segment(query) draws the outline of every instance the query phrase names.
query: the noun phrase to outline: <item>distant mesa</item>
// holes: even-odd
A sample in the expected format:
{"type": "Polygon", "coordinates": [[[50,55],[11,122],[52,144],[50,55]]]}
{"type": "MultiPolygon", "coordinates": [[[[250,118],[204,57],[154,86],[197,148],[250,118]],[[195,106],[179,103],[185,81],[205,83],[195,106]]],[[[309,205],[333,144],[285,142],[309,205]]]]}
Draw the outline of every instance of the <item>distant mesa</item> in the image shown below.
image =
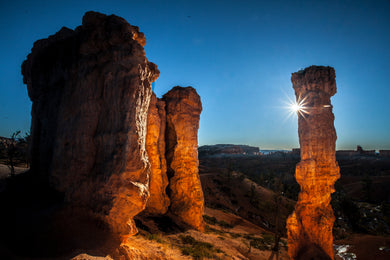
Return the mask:
{"type": "Polygon", "coordinates": [[[199,147],[199,156],[220,155],[260,155],[261,153],[259,149],[259,147],[256,147],[245,145],[223,144],[218,144],[214,145],[206,145],[199,147]]]}
{"type": "Polygon", "coordinates": [[[169,209],[179,220],[203,231],[203,200],[198,173],[197,134],[201,109],[200,97],[193,88],[176,87],[165,95],[162,101],[153,95],[151,85],[158,77],[160,73],[156,65],[147,60],[143,46],[147,43],[144,34],[121,18],[114,15],[109,16],[95,12],[88,12],[84,15],[82,25],[73,30],[64,28],[48,38],[37,41],[22,66],[23,79],[32,103],[31,142],[31,173],[64,195],[65,202],[98,219],[107,224],[111,232],[124,239],[138,232],[133,218],[147,207],[150,213],[165,214],[169,209]],[[167,185],[170,189],[169,196],[165,192],[167,185]],[[156,202],[161,203],[157,208],[156,202]]]}
{"type": "MultiPolygon", "coordinates": [[[[350,156],[367,155],[376,155],[376,151],[374,150],[365,150],[359,145],[358,144],[356,150],[340,150],[336,151],[336,156],[350,156]]],[[[383,151],[382,154],[383,156],[383,151]]]]}
{"type": "Polygon", "coordinates": [[[390,157],[390,150],[379,150],[379,155],[385,157],[390,157]]]}
{"type": "MultiPolygon", "coordinates": [[[[367,150],[363,149],[363,147],[359,145],[358,144],[356,150],[337,150],[336,152],[336,156],[339,157],[344,157],[363,156],[373,156],[390,157],[390,150],[379,150],[378,152],[375,150],[367,150]]],[[[292,150],[292,154],[299,155],[300,155],[300,148],[293,148],[292,150]]]]}

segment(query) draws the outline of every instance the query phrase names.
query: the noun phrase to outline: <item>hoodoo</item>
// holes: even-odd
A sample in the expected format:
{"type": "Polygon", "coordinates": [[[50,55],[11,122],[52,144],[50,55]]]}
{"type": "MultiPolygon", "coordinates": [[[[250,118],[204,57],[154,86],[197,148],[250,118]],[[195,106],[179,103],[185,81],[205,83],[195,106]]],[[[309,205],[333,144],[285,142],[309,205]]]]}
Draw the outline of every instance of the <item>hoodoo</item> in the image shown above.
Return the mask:
{"type": "Polygon", "coordinates": [[[175,87],[162,97],[166,104],[167,121],[166,134],[166,146],[167,172],[169,180],[169,194],[171,201],[170,211],[182,221],[188,224],[198,230],[203,231],[204,229],[203,215],[204,205],[204,199],[198,172],[198,144],[197,135],[199,126],[200,114],[202,110],[201,100],[195,89],[191,87],[181,88],[183,87],[175,87]]]}
{"type": "Polygon", "coordinates": [[[162,100],[157,98],[153,92],[151,99],[148,116],[147,128],[146,145],[149,160],[151,165],[150,180],[150,196],[145,209],[145,213],[152,215],[161,215],[166,213],[170,204],[170,201],[166,191],[168,185],[167,170],[167,165],[165,155],[165,139],[166,119],[165,102],[162,100]]]}
{"type": "Polygon", "coordinates": [[[202,105],[199,96],[193,88],[175,87],[165,95],[163,99],[158,99],[152,91],[151,84],[160,76],[157,66],[147,60],[143,47],[146,43],[144,34],[121,18],[114,15],[109,16],[94,12],[86,12],[82,25],[73,30],[64,28],[48,38],[36,42],[22,67],[22,73],[32,102],[31,153],[32,157],[31,172],[45,183],[64,195],[66,204],[106,223],[111,231],[123,240],[137,232],[133,217],[143,211],[150,215],[163,215],[169,210],[181,221],[199,230],[204,230],[203,216],[204,200],[198,172],[197,136],[202,105]]]}
{"type": "Polygon", "coordinates": [[[94,12],[87,12],[83,18],[82,25],[73,30],[64,28],[48,38],[35,42],[31,52],[22,66],[22,72],[32,104],[31,151],[32,156],[31,171],[47,181],[55,189],[64,193],[66,202],[75,205],[101,219],[109,225],[112,231],[124,238],[137,232],[133,217],[143,210],[149,197],[149,178],[150,164],[146,155],[145,140],[147,132],[147,119],[150,99],[152,92],[151,83],[158,78],[159,72],[156,65],[147,60],[143,47],[146,43],[145,37],[136,26],[132,26],[123,19],[114,15],[109,16],[94,12]]]}
{"type": "Polygon", "coordinates": [[[334,191],[334,184],[339,177],[339,167],[335,157],[336,132],[334,126],[334,116],[332,111],[331,98],[336,92],[335,71],[332,67],[313,66],[292,74],[291,78],[297,101],[300,105],[300,111],[298,111],[298,127],[301,152],[301,159],[296,168],[296,179],[301,188],[295,210],[287,220],[288,240],[288,252],[291,259],[334,259],[332,230],[335,219],[330,203],[331,195],[334,191]]]}

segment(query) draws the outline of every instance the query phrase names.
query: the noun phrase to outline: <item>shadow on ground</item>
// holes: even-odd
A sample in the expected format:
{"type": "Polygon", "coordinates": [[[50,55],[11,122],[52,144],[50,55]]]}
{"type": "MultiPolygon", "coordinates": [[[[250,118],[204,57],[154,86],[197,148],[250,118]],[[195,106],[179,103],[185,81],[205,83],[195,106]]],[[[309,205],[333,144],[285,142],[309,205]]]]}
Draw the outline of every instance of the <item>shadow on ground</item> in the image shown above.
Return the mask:
{"type": "Polygon", "coordinates": [[[5,259],[55,258],[61,256],[68,256],[77,255],[78,252],[86,252],[92,255],[99,256],[105,256],[117,248],[121,242],[116,240],[107,231],[107,227],[100,221],[92,218],[76,208],[68,206],[64,202],[62,194],[50,189],[46,183],[33,178],[31,172],[26,172],[11,178],[1,179],[0,203],[1,207],[0,222],[0,255],[5,259]]]}

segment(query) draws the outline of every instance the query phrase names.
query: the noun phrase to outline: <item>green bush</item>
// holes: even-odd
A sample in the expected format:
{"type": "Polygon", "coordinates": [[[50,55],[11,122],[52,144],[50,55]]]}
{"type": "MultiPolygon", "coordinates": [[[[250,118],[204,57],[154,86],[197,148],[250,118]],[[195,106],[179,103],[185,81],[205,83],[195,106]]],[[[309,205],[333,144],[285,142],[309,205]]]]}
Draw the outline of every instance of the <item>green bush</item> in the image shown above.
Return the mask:
{"type": "Polygon", "coordinates": [[[214,217],[211,217],[207,215],[203,215],[203,218],[204,220],[207,224],[216,225],[216,224],[224,228],[233,228],[233,225],[230,224],[223,220],[219,221],[214,217]]]}
{"type": "Polygon", "coordinates": [[[210,258],[215,258],[217,257],[213,254],[223,252],[219,249],[217,249],[211,244],[206,242],[198,241],[196,239],[189,235],[183,236],[185,235],[180,235],[179,238],[181,239],[182,243],[186,245],[186,246],[181,249],[182,253],[185,255],[189,255],[196,259],[201,259],[205,257],[210,258]]]}
{"type": "Polygon", "coordinates": [[[273,242],[274,242],[274,238],[272,234],[264,234],[262,238],[255,237],[252,235],[245,235],[244,238],[248,240],[251,246],[260,250],[268,250],[270,249],[273,242]]]}
{"type": "Polygon", "coordinates": [[[203,215],[203,217],[204,221],[208,224],[215,225],[217,221],[218,220],[214,217],[211,217],[207,215],[203,215]]]}
{"type": "Polygon", "coordinates": [[[186,244],[190,244],[192,245],[196,243],[195,237],[194,239],[193,237],[189,235],[183,236],[185,235],[180,235],[179,238],[181,239],[182,243],[186,244]]]}
{"type": "Polygon", "coordinates": [[[274,241],[275,238],[273,234],[263,234],[263,239],[265,243],[270,244],[274,243],[275,239],[274,241]]]}
{"type": "Polygon", "coordinates": [[[260,250],[268,250],[269,248],[270,247],[266,244],[265,244],[263,239],[259,238],[252,238],[254,239],[250,240],[250,244],[251,246],[260,250]]]}
{"type": "Polygon", "coordinates": [[[232,225],[228,223],[223,220],[222,220],[217,223],[217,224],[222,227],[225,228],[233,228],[233,226],[232,225]]]}
{"type": "Polygon", "coordinates": [[[181,249],[181,252],[185,255],[189,255],[195,258],[196,259],[201,259],[205,257],[210,258],[214,257],[213,256],[208,249],[205,249],[201,247],[185,247],[181,249]]]}
{"type": "Polygon", "coordinates": [[[162,237],[160,236],[162,235],[156,234],[147,234],[146,237],[148,240],[153,240],[159,243],[164,243],[164,241],[162,237]]]}
{"type": "Polygon", "coordinates": [[[232,238],[237,238],[241,236],[241,234],[235,233],[229,233],[232,238]]]}
{"type": "Polygon", "coordinates": [[[211,227],[208,225],[206,225],[205,232],[208,233],[214,233],[219,235],[223,235],[226,233],[220,230],[215,229],[211,227]]]}

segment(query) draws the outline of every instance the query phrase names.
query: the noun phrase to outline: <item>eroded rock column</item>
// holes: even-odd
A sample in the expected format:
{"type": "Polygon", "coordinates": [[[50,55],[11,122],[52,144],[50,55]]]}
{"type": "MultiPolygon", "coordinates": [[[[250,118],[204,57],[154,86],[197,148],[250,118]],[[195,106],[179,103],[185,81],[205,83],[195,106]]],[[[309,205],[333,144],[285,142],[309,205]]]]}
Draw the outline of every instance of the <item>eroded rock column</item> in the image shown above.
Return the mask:
{"type": "Polygon", "coordinates": [[[87,12],[83,18],[82,25],[73,30],[65,28],[48,38],[35,42],[31,52],[22,66],[22,72],[32,104],[32,157],[31,170],[49,182],[51,186],[65,194],[66,201],[104,220],[110,227],[112,231],[119,234],[124,238],[137,232],[132,218],[144,209],[149,195],[148,189],[150,164],[147,158],[145,144],[149,103],[152,92],[151,83],[157,79],[159,72],[155,64],[148,62],[143,47],[147,41],[138,28],[129,24],[123,19],[114,15],[107,16],[96,12],[87,12]]]}
{"type": "Polygon", "coordinates": [[[170,204],[170,201],[166,191],[168,184],[167,171],[167,167],[165,155],[165,139],[166,119],[165,102],[162,100],[157,98],[155,94],[153,93],[151,98],[148,115],[146,145],[149,160],[151,165],[150,182],[149,186],[150,188],[150,196],[145,209],[145,213],[152,215],[161,215],[166,213],[170,204]]]}
{"type": "Polygon", "coordinates": [[[203,214],[204,208],[204,200],[200,180],[198,173],[198,144],[197,140],[200,116],[202,109],[200,97],[192,87],[175,87],[162,97],[166,104],[166,118],[167,122],[166,133],[166,147],[167,173],[169,180],[168,192],[171,202],[170,211],[182,221],[200,231],[204,230],[203,214]]]}
{"type": "Polygon", "coordinates": [[[312,66],[302,71],[293,73],[291,79],[298,104],[302,102],[302,107],[298,114],[298,127],[301,152],[301,159],[296,168],[296,179],[301,188],[295,210],[287,220],[288,238],[288,251],[291,259],[334,259],[332,229],[335,218],[330,203],[335,181],[339,178],[339,168],[335,158],[335,152],[336,132],[334,126],[334,117],[330,98],[336,93],[335,71],[332,67],[312,66]]]}

